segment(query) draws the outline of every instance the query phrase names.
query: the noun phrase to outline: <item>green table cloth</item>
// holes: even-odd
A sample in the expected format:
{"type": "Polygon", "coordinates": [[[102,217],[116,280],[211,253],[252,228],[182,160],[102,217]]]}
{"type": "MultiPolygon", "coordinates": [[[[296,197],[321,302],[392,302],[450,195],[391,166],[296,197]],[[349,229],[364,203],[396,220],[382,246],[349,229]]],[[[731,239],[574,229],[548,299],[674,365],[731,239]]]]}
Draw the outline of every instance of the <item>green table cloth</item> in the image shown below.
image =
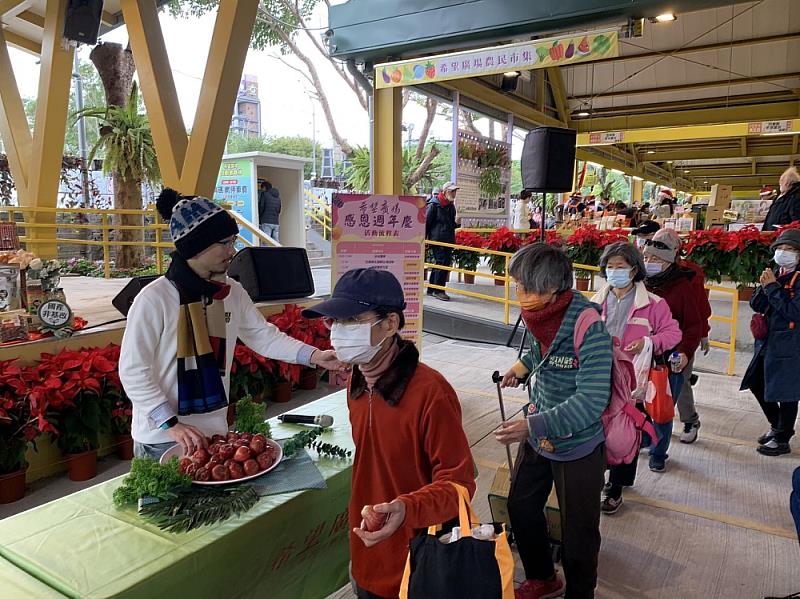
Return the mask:
{"type": "Polygon", "coordinates": [[[0,558],[0,596],[4,599],[64,599],[64,595],[56,591],[7,561],[0,558]]]}
{"type": "MultiPolygon", "coordinates": [[[[166,533],[140,519],[134,508],[119,510],[112,505],[112,494],[121,482],[120,477],[3,520],[0,524],[0,557],[32,578],[67,597],[94,598],[116,597],[151,599],[157,597],[259,597],[300,599],[324,597],[346,584],[349,557],[347,509],[352,461],[322,458],[310,451],[329,487],[324,490],[308,490],[262,498],[251,511],[237,518],[182,534],[166,533]]],[[[320,439],[353,450],[345,393],[341,391],[303,407],[308,414],[331,414],[334,418],[334,428],[320,439]]],[[[272,421],[273,437],[290,437],[300,427],[272,421]]]]}

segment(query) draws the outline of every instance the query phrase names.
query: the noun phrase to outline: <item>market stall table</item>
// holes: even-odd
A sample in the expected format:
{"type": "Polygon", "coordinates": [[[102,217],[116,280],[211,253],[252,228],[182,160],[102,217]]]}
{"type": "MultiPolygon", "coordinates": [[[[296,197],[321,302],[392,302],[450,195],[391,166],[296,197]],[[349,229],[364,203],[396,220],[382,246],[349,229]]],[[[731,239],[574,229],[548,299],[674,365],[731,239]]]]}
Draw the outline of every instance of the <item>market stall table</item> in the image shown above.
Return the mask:
{"type": "Polygon", "coordinates": [[[0,595],[5,599],[27,599],[31,598],[42,599],[63,599],[64,595],[56,591],[25,572],[4,559],[0,559],[0,595]]]}
{"type": "MultiPolygon", "coordinates": [[[[322,490],[309,490],[264,497],[246,515],[182,534],[164,532],[140,519],[134,508],[119,510],[112,505],[112,493],[121,483],[120,477],[9,518],[0,522],[0,556],[29,576],[61,594],[78,598],[145,598],[177,596],[196,597],[262,597],[295,599],[324,597],[347,584],[349,562],[347,504],[349,496],[352,461],[322,458],[310,451],[329,488],[322,490]]],[[[333,415],[334,428],[320,440],[353,450],[344,390],[304,406],[305,413],[333,415]]],[[[284,425],[275,420],[271,421],[274,438],[289,437],[301,428],[296,425],[284,425]]]]}

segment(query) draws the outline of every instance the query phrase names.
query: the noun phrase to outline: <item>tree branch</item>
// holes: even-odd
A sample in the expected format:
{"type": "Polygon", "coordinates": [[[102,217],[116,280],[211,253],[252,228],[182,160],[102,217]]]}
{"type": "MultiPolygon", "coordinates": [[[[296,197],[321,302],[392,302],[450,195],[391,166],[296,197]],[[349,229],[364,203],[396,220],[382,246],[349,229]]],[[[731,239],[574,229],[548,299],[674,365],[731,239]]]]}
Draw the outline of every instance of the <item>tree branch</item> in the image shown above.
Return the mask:
{"type": "Polygon", "coordinates": [[[438,107],[438,101],[428,96],[425,107],[427,112],[426,118],[419,136],[419,138],[415,156],[417,160],[421,159],[425,151],[425,147],[430,130],[436,116],[438,107]]]}
{"type": "Polygon", "coordinates": [[[430,149],[428,154],[419,165],[408,177],[406,181],[406,184],[409,189],[413,188],[422,178],[428,171],[432,162],[441,153],[438,147],[434,145],[430,149]]]}

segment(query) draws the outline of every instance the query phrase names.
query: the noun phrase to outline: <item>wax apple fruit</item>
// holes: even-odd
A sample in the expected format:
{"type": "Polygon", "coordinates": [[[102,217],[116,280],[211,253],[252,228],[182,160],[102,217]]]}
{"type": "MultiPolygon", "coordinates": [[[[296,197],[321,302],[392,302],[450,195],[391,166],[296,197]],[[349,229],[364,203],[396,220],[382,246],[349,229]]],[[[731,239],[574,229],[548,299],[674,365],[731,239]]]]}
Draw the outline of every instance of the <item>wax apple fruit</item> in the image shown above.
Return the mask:
{"type": "Polygon", "coordinates": [[[236,451],[233,457],[233,459],[237,462],[243,463],[252,457],[252,453],[249,447],[245,446],[240,446],[236,451]]]}
{"type": "Polygon", "coordinates": [[[369,532],[374,532],[382,528],[389,516],[386,514],[379,513],[374,510],[372,505],[367,505],[362,508],[361,515],[364,521],[364,529],[369,532]]]}

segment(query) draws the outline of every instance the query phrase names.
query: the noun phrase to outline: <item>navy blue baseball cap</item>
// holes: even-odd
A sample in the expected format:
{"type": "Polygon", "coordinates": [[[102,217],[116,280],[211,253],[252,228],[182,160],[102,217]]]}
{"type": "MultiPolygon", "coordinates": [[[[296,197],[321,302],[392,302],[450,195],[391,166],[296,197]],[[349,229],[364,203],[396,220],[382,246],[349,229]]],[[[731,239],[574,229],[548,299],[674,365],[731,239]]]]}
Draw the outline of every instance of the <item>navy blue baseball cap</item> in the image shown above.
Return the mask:
{"type": "Polygon", "coordinates": [[[406,306],[403,290],[399,282],[393,274],[387,271],[370,268],[359,268],[345,272],[336,285],[330,298],[312,307],[302,311],[302,315],[307,318],[329,317],[338,320],[345,320],[379,307],[395,308],[402,312],[406,306]]]}
{"type": "Polygon", "coordinates": [[[653,234],[660,230],[661,226],[656,221],[650,220],[646,220],[641,223],[638,227],[633,229],[631,233],[638,236],[653,234]]]}

